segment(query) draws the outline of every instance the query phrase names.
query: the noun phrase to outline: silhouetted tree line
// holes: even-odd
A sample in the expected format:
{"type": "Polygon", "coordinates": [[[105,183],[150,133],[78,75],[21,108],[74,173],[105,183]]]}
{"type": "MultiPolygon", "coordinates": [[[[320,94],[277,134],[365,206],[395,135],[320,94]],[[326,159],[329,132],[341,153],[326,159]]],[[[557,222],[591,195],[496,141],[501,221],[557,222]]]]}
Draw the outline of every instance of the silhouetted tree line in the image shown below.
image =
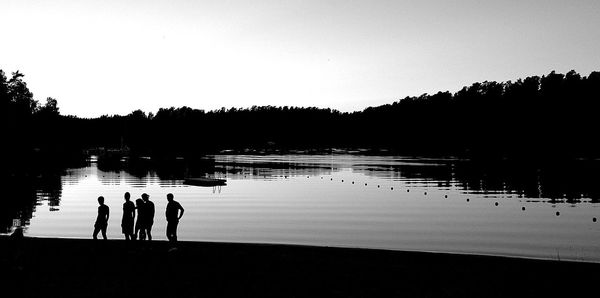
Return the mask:
{"type": "MultiPolygon", "coordinates": [[[[554,155],[563,156],[597,156],[599,151],[595,141],[598,126],[595,119],[600,100],[600,72],[593,72],[587,77],[582,77],[573,70],[565,75],[553,72],[540,78],[536,76],[513,82],[500,83],[494,82],[475,83],[453,94],[445,92],[417,97],[408,97],[393,104],[367,109],[360,114],[358,123],[371,120],[377,122],[376,126],[409,127],[388,145],[393,146],[402,145],[401,138],[417,144],[407,144],[415,153],[430,152],[452,152],[456,154],[516,156],[554,155]]],[[[384,140],[385,133],[382,131],[371,136],[367,143],[384,140]]]]}
{"type": "Polygon", "coordinates": [[[18,71],[13,73],[8,79],[4,71],[0,70],[0,125],[2,129],[2,143],[0,150],[0,162],[2,162],[2,169],[0,173],[29,173],[43,171],[54,171],[55,169],[81,162],[82,156],[81,145],[75,140],[70,138],[70,119],[75,117],[65,117],[60,115],[56,99],[48,97],[44,104],[40,104],[34,97],[23,78],[23,74],[18,71]]]}
{"type": "Polygon", "coordinates": [[[549,75],[529,77],[515,81],[475,83],[455,93],[445,92],[404,98],[396,102],[351,113],[344,113],[330,109],[295,107],[258,106],[207,111],[186,107],[161,109],[154,115],[137,110],[125,116],[106,116],[90,119],[59,115],[56,99],[48,98],[43,106],[39,104],[28,89],[21,73],[15,71],[9,79],[1,71],[0,92],[2,111],[2,126],[7,129],[5,146],[14,154],[21,152],[46,152],[50,155],[72,156],[73,152],[89,148],[127,148],[132,155],[143,155],[159,157],[192,156],[228,149],[238,152],[250,150],[269,152],[296,149],[365,148],[403,154],[428,155],[450,155],[472,157],[597,157],[600,149],[596,143],[597,127],[596,115],[600,100],[600,72],[593,72],[585,78],[574,71],[562,74],[553,71],[549,75]]]}

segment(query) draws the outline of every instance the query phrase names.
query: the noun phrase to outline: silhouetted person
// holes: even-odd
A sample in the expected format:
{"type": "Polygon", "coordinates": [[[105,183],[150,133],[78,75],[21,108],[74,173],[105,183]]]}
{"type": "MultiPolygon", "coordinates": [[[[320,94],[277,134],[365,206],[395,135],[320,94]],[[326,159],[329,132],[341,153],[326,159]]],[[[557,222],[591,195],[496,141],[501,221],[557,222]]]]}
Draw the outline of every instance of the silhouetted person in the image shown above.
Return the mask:
{"type": "Polygon", "coordinates": [[[149,200],[149,195],[145,193],[141,195],[144,202],[143,208],[145,213],[143,227],[145,230],[146,235],[151,242],[152,239],[151,230],[153,225],[153,221],[155,213],[155,207],[153,202],[149,200]]]}
{"type": "Polygon", "coordinates": [[[168,203],[166,208],[167,230],[166,229],[167,238],[172,242],[177,242],[177,227],[180,219],[184,213],[184,209],[179,202],[175,201],[173,194],[169,193],[167,196],[168,203]]]}
{"type": "Polygon", "coordinates": [[[125,192],[124,197],[125,201],[123,205],[123,214],[121,226],[122,228],[122,232],[125,236],[125,240],[134,240],[135,238],[134,231],[135,207],[134,203],[130,201],[130,192],[125,192]]]}
{"type": "Polygon", "coordinates": [[[145,240],[146,238],[146,234],[144,224],[145,222],[146,212],[143,200],[138,198],[137,200],[136,198],[136,209],[138,210],[138,214],[137,219],[135,225],[135,230],[134,239],[145,240]]]}
{"type": "Polygon", "coordinates": [[[107,239],[106,232],[108,223],[109,215],[109,208],[108,206],[104,204],[104,198],[105,197],[102,196],[98,197],[98,202],[100,206],[98,208],[98,215],[94,226],[93,239],[97,239],[97,235],[101,230],[103,238],[105,240],[107,239]]]}

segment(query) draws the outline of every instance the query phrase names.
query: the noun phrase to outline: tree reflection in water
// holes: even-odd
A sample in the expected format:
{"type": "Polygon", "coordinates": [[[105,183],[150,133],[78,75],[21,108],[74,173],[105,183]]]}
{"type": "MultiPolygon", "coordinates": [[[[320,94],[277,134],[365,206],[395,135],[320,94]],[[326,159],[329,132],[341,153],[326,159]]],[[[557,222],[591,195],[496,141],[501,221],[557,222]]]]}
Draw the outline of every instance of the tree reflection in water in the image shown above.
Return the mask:
{"type": "Polygon", "coordinates": [[[34,177],[3,177],[3,197],[2,208],[0,208],[0,233],[9,233],[16,228],[26,228],[29,224],[35,210],[39,206],[45,201],[51,211],[55,211],[59,208],[62,191],[61,176],[58,172],[34,177]]]}
{"type": "MultiPolygon", "coordinates": [[[[145,184],[146,178],[152,176],[167,182],[188,177],[210,175],[238,179],[274,179],[280,177],[329,175],[345,168],[351,168],[353,172],[393,181],[401,181],[408,186],[419,184],[441,189],[457,188],[469,193],[477,193],[494,196],[523,197],[530,201],[558,204],[600,203],[600,184],[597,183],[600,171],[600,162],[592,160],[577,160],[566,162],[559,161],[540,163],[517,161],[475,161],[451,159],[427,159],[379,156],[326,156],[287,157],[288,161],[283,162],[281,158],[233,155],[228,157],[218,156],[190,161],[176,159],[159,161],[147,159],[126,159],[108,164],[98,161],[97,167],[108,175],[98,177],[103,184],[115,185],[122,183],[121,176],[126,174],[140,179],[140,183],[145,184]]],[[[9,233],[18,227],[27,227],[37,207],[45,202],[51,211],[59,210],[62,190],[62,173],[58,171],[33,177],[19,177],[7,176],[3,178],[3,201],[0,210],[0,233],[9,233]]],[[[82,176],[69,178],[86,179],[82,176]]]]}

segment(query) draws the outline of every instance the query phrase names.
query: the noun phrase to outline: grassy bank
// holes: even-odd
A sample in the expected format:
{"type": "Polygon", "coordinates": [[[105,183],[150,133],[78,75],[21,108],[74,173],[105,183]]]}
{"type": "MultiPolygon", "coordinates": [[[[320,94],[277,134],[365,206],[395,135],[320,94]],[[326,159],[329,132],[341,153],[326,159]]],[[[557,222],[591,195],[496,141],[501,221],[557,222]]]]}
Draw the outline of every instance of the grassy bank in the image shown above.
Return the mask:
{"type": "Polygon", "coordinates": [[[308,296],[347,297],[399,296],[406,297],[493,297],[558,295],[579,296],[593,292],[600,268],[600,264],[548,261],[482,256],[302,246],[190,242],[180,242],[174,250],[168,242],[156,241],[151,243],[127,242],[119,240],[97,241],[78,239],[53,239],[27,238],[16,241],[3,236],[0,240],[0,284],[2,293],[24,296],[81,297],[87,296],[98,297],[122,296],[135,297],[172,297],[251,296],[304,297],[308,296]]]}

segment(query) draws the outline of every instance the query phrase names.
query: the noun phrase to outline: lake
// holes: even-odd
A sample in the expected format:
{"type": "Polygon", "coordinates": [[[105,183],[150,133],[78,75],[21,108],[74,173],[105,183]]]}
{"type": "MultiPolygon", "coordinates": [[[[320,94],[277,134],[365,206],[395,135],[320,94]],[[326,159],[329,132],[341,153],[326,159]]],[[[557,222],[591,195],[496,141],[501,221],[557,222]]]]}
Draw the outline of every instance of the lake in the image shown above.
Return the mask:
{"type": "Polygon", "coordinates": [[[104,167],[93,157],[87,167],[66,170],[60,174],[36,177],[26,184],[10,183],[8,194],[12,197],[7,209],[0,213],[2,232],[9,233],[17,226],[23,226],[26,235],[40,237],[91,238],[97,207],[96,197],[103,195],[111,212],[108,229],[108,239],[122,239],[120,224],[124,192],[131,192],[133,201],[146,192],[157,207],[153,233],[155,239],[165,240],[165,223],[166,194],[172,193],[185,209],[178,234],[180,240],[294,244],[482,254],[600,262],[600,197],[597,161],[576,161],[541,166],[507,162],[481,163],[457,159],[436,159],[390,156],[372,156],[345,154],[315,155],[293,155],[219,155],[207,157],[208,169],[199,170],[182,162],[179,166],[164,168],[129,162],[127,166],[104,167]],[[206,174],[227,179],[227,185],[220,187],[187,186],[182,182],[184,177],[206,174]]]}

